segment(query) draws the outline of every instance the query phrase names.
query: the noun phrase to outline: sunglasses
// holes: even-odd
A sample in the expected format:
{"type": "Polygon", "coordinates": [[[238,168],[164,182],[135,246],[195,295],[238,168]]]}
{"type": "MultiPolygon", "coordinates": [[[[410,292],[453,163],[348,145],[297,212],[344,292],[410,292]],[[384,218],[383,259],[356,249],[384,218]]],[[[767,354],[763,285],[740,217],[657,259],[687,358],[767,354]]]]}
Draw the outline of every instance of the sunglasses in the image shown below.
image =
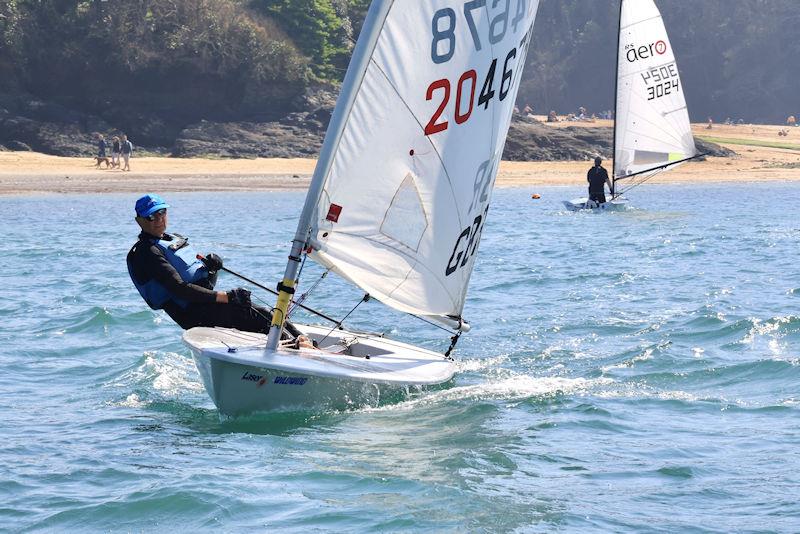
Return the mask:
{"type": "Polygon", "coordinates": [[[165,217],[167,213],[167,210],[168,209],[164,208],[157,211],[146,217],[142,217],[149,221],[154,221],[158,218],[160,218],[165,217]]]}

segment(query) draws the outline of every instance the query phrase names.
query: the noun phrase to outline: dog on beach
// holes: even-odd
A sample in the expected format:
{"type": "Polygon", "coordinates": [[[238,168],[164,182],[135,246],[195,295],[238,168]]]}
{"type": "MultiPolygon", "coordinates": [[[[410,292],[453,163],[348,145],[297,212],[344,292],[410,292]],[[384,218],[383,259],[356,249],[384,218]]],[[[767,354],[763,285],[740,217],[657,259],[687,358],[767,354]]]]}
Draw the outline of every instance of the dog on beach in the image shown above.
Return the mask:
{"type": "Polygon", "coordinates": [[[100,168],[101,163],[105,163],[105,168],[109,168],[112,166],[111,159],[107,157],[106,157],[97,156],[93,158],[96,160],[95,168],[100,168]]]}

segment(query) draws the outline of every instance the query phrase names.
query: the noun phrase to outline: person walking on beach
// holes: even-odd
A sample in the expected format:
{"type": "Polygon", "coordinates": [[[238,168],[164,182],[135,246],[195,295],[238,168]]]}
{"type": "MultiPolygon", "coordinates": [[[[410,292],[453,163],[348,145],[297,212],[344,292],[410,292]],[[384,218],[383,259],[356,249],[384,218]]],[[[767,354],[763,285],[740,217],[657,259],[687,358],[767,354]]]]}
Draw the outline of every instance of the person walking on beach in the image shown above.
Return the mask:
{"type": "Polygon", "coordinates": [[[107,145],[103,134],[99,133],[98,136],[98,151],[97,155],[100,159],[106,157],[106,153],[107,145]]]}
{"type": "Polygon", "coordinates": [[[127,135],[123,134],[121,142],[121,153],[124,163],[123,171],[130,171],[129,161],[132,155],[133,147],[132,143],[128,140],[127,135]]]}
{"type": "Polygon", "coordinates": [[[112,156],[112,168],[120,168],[120,161],[121,147],[120,140],[118,136],[114,136],[113,139],[111,152],[112,156]]]}
{"type": "Polygon", "coordinates": [[[96,167],[99,168],[102,161],[105,160],[107,169],[108,163],[106,152],[107,145],[102,133],[97,133],[98,145],[97,143],[98,150],[96,160],[96,167]]]}
{"type": "Polygon", "coordinates": [[[602,158],[598,156],[594,160],[594,166],[587,172],[587,180],[589,184],[589,199],[601,204],[606,202],[604,186],[607,184],[612,197],[614,192],[607,171],[602,165],[602,158]]]}
{"type": "MultiPolygon", "coordinates": [[[[135,219],[141,230],[137,241],[130,250],[126,259],[129,274],[134,285],[147,304],[153,309],[163,309],[183,330],[198,326],[234,328],[245,331],[268,333],[271,325],[271,312],[265,308],[252,305],[249,290],[242,288],[220,291],[215,290],[218,272],[223,266],[222,258],[213,253],[200,260],[187,238],[177,234],[167,233],[167,211],[170,206],[158,194],[146,194],[137,200],[135,206],[135,219]]],[[[297,339],[301,333],[287,321],[285,330],[297,339]]]]}

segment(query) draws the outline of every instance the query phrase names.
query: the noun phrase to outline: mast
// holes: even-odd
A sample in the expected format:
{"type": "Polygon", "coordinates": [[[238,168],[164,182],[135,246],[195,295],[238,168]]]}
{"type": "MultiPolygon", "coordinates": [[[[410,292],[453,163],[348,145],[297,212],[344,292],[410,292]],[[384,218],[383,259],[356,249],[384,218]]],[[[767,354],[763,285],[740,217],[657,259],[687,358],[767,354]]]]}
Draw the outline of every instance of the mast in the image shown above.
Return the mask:
{"type": "Polygon", "coordinates": [[[612,137],[612,162],[611,192],[612,200],[615,196],[616,168],[617,164],[616,149],[616,142],[617,122],[618,112],[617,108],[618,104],[619,76],[619,63],[621,34],[622,10],[624,0],[620,0],[619,6],[618,27],[617,42],[615,56],[615,70],[614,74],[615,78],[614,103],[614,121],[612,137]]]}
{"type": "Polygon", "coordinates": [[[321,196],[325,182],[333,162],[333,156],[343,134],[347,118],[352,108],[358,88],[363,79],[386,17],[395,0],[374,0],[370,6],[358,40],[333,113],[306,197],[292,245],[283,279],[278,285],[278,296],[267,341],[266,350],[276,350],[280,339],[289,303],[295,291],[294,287],[302,256],[309,234],[313,215],[321,196]]]}

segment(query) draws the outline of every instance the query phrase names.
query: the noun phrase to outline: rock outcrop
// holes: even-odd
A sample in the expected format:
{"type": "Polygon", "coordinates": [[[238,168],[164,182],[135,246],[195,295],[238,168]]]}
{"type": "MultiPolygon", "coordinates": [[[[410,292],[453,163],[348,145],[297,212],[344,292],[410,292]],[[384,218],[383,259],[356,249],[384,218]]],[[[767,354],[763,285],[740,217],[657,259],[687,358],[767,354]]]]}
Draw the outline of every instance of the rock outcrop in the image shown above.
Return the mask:
{"type": "MultiPolygon", "coordinates": [[[[336,93],[328,88],[318,88],[298,97],[295,107],[305,110],[288,113],[275,120],[253,120],[222,122],[202,121],[182,127],[165,123],[156,117],[145,118],[142,122],[148,128],[137,137],[137,132],[123,132],[99,116],[70,109],[62,105],[40,101],[32,97],[0,95],[0,149],[36,151],[61,156],[92,156],[96,151],[96,133],[103,133],[108,140],[114,135],[126,133],[138,150],[181,157],[251,158],[260,157],[288,158],[299,157],[314,157],[318,154],[333,111],[336,93]],[[160,145],[142,145],[139,139],[159,139],[160,145]]],[[[551,127],[532,118],[516,116],[510,127],[503,158],[512,161],[553,161],[588,160],[599,154],[606,159],[611,157],[613,129],[606,127],[576,126],[551,127]]],[[[715,156],[732,156],[734,152],[710,143],[696,140],[698,151],[715,156]]]]}

